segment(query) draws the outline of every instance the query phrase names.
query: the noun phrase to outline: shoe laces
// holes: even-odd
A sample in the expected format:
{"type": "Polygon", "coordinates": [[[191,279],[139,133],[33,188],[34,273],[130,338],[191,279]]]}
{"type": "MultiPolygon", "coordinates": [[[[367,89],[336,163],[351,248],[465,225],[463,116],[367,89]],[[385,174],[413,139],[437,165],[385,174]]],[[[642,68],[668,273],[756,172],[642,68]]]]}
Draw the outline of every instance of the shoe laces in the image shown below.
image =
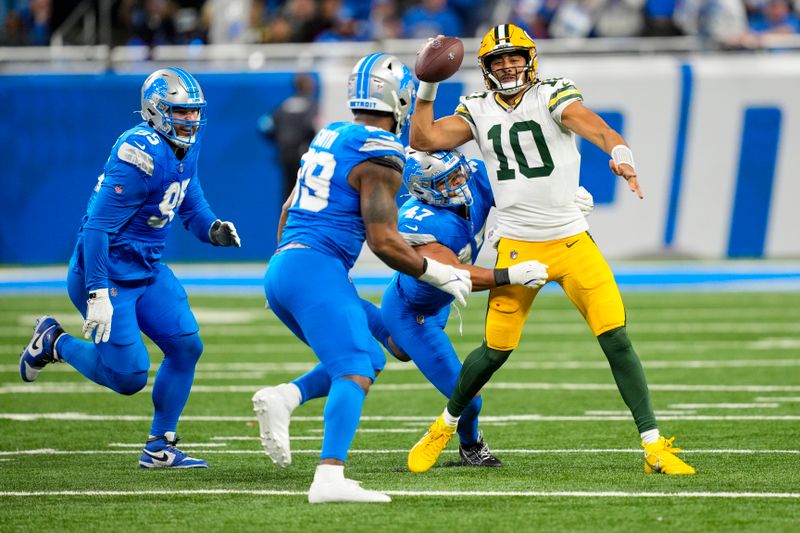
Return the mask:
{"type": "Polygon", "coordinates": [[[673,443],[675,439],[674,435],[673,437],[672,437],[668,439],[664,438],[664,443],[663,450],[667,451],[671,453],[677,453],[682,452],[682,449],[673,446],[673,443]]]}
{"type": "Polygon", "coordinates": [[[479,446],[476,451],[477,456],[482,460],[489,460],[493,458],[493,456],[487,444],[483,441],[479,442],[479,446]]]}

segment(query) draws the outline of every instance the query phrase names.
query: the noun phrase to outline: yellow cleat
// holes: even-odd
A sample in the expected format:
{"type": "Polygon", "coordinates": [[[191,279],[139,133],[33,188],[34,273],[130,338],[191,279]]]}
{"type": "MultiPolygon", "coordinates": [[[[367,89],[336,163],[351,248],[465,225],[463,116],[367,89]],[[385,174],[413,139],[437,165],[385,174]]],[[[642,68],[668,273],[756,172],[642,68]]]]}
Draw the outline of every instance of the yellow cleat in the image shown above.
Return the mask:
{"type": "Polygon", "coordinates": [[[675,454],[681,452],[681,449],[672,446],[675,436],[667,440],[661,435],[656,443],[648,444],[642,443],[644,450],[644,471],[647,473],[660,473],[670,475],[680,475],[695,474],[696,470],[676,456],[675,454]]]}
{"type": "Polygon", "coordinates": [[[408,458],[408,467],[411,472],[420,473],[426,472],[434,465],[441,453],[445,448],[455,432],[457,426],[448,426],[440,415],[423,436],[414,446],[409,453],[408,458]]]}

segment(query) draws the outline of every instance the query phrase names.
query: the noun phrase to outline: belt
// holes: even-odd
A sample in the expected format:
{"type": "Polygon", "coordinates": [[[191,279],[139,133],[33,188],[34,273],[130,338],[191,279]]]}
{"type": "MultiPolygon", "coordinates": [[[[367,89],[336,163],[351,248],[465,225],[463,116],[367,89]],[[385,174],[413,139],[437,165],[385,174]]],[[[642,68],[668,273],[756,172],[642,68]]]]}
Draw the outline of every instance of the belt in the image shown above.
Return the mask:
{"type": "Polygon", "coordinates": [[[311,247],[301,243],[293,242],[282,246],[275,251],[275,255],[283,251],[290,249],[310,249],[311,247]]]}

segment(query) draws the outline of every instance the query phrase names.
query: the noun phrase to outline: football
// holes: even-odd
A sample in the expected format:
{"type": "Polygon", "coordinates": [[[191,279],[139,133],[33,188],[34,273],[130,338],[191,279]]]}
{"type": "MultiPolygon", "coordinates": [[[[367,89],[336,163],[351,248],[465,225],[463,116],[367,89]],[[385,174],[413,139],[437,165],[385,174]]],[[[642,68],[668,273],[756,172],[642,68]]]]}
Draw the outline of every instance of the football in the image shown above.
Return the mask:
{"type": "Polygon", "coordinates": [[[418,52],[415,65],[415,74],[419,80],[427,82],[440,82],[450,77],[460,68],[464,55],[464,48],[461,40],[454,37],[437,37],[427,42],[418,52]]]}

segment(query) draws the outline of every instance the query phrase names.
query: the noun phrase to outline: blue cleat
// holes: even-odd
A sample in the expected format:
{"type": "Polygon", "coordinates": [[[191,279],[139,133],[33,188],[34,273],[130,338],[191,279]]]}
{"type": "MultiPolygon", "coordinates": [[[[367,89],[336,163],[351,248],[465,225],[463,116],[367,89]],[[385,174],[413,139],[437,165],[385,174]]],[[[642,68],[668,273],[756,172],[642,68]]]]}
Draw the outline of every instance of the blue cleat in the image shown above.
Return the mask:
{"type": "Polygon", "coordinates": [[[192,458],[175,447],[179,439],[174,432],[168,432],[162,436],[149,438],[146,443],[139,461],[140,468],[208,468],[208,464],[205,460],[192,458]]]}
{"type": "Polygon", "coordinates": [[[63,361],[56,353],[55,344],[57,339],[64,331],[56,320],[51,316],[43,316],[37,319],[32,337],[25,349],[21,352],[20,361],[20,374],[23,381],[28,382],[34,382],[43,368],[50,363],[63,361]]]}

